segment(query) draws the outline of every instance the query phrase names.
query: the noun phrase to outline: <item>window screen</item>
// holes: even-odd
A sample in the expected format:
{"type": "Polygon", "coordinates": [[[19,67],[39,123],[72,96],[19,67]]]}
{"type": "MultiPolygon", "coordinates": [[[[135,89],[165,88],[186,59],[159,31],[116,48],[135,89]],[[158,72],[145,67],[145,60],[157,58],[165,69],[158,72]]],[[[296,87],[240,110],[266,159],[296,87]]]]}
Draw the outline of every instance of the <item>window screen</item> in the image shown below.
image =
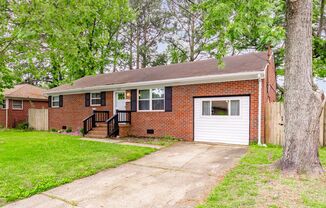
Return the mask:
{"type": "Polygon", "coordinates": [[[228,115],[228,111],[229,107],[228,105],[228,101],[212,101],[211,108],[211,115],[228,115]]]}
{"type": "Polygon", "coordinates": [[[23,107],[23,105],[22,100],[13,100],[13,105],[12,103],[13,109],[22,109],[23,107]]]}
{"type": "Polygon", "coordinates": [[[238,100],[231,100],[231,115],[234,116],[239,116],[240,114],[240,101],[238,100]]]}
{"type": "Polygon", "coordinates": [[[210,101],[203,101],[202,104],[202,115],[210,115],[210,101]]]}

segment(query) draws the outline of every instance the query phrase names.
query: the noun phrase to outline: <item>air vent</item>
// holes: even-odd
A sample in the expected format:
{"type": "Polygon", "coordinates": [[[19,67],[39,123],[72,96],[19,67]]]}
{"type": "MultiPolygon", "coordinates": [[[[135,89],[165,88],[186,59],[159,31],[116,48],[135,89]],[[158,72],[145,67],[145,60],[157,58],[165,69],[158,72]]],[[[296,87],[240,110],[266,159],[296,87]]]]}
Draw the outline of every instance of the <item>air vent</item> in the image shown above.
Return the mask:
{"type": "Polygon", "coordinates": [[[154,134],[154,129],[147,129],[147,134],[154,134]]]}

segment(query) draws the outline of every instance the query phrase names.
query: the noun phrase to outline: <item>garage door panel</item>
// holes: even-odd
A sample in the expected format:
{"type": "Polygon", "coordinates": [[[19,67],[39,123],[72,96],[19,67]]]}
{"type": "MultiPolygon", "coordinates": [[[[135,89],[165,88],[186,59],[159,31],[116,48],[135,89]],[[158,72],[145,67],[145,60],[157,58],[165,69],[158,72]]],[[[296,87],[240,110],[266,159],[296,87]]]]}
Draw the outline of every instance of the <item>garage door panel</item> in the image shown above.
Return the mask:
{"type": "Polygon", "coordinates": [[[195,125],[194,132],[195,141],[216,142],[235,144],[249,144],[249,96],[242,96],[240,97],[225,97],[203,98],[196,98],[194,104],[195,104],[194,115],[195,113],[194,122],[195,125]],[[240,100],[240,116],[217,116],[213,115],[205,116],[202,115],[202,101],[214,101],[217,100],[240,100]]]}

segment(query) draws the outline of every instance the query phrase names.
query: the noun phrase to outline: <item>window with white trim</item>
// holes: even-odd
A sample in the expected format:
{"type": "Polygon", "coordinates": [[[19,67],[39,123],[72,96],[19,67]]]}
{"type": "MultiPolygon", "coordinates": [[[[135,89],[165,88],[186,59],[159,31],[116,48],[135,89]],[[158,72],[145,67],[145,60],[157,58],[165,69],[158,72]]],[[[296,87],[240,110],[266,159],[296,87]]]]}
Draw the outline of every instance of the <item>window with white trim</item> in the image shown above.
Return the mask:
{"type": "Polygon", "coordinates": [[[23,108],[23,101],[21,100],[13,100],[12,103],[12,108],[16,110],[22,110],[23,108]]]}
{"type": "Polygon", "coordinates": [[[163,111],[165,108],[165,104],[164,106],[165,100],[165,92],[164,88],[154,88],[152,89],[147,89],[139,90],[138,93],[138,110],[141,111],[163,111]]]}
{"type": "Polygon", "coordinates": [[[60,97],[58,96],[52,96],[52,107],[56,108],[60,106],[60,97]]]}
{"type": "Polygon", "coordinates": [[[101,93],[91,93],[91,97],[90,95],[91,101],[91,106],[100,106],[101,104],[101,93]]]}
{"type": "Polygon", "coordinates": [[[202,115],[205,116],[239,116],[240,114],[240,100],[211,100],[209,101],[202,101],[202,115]]]}

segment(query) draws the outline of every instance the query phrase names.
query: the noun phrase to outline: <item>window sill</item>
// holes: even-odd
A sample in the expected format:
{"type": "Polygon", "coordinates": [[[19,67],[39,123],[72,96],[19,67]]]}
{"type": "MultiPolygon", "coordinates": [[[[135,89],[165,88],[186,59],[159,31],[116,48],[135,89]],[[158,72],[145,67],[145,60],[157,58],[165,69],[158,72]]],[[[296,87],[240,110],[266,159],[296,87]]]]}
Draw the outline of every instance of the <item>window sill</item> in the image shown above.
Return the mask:
{"type": "Polygon", "coordinates": [[[18,111],[22,111],[24,109],[22,108],[12,108],[12,110],[18,111]]]}
{"type": "Polygon", "coordinates": [[[98,107],[102,105],[100,104],[94,104],[90,105],[90,107],[98,107]]]}
{"type": "Polygon", "coordinates": [[[165,112],[165,110],[139,110],[136,112],[165,112]]]}

